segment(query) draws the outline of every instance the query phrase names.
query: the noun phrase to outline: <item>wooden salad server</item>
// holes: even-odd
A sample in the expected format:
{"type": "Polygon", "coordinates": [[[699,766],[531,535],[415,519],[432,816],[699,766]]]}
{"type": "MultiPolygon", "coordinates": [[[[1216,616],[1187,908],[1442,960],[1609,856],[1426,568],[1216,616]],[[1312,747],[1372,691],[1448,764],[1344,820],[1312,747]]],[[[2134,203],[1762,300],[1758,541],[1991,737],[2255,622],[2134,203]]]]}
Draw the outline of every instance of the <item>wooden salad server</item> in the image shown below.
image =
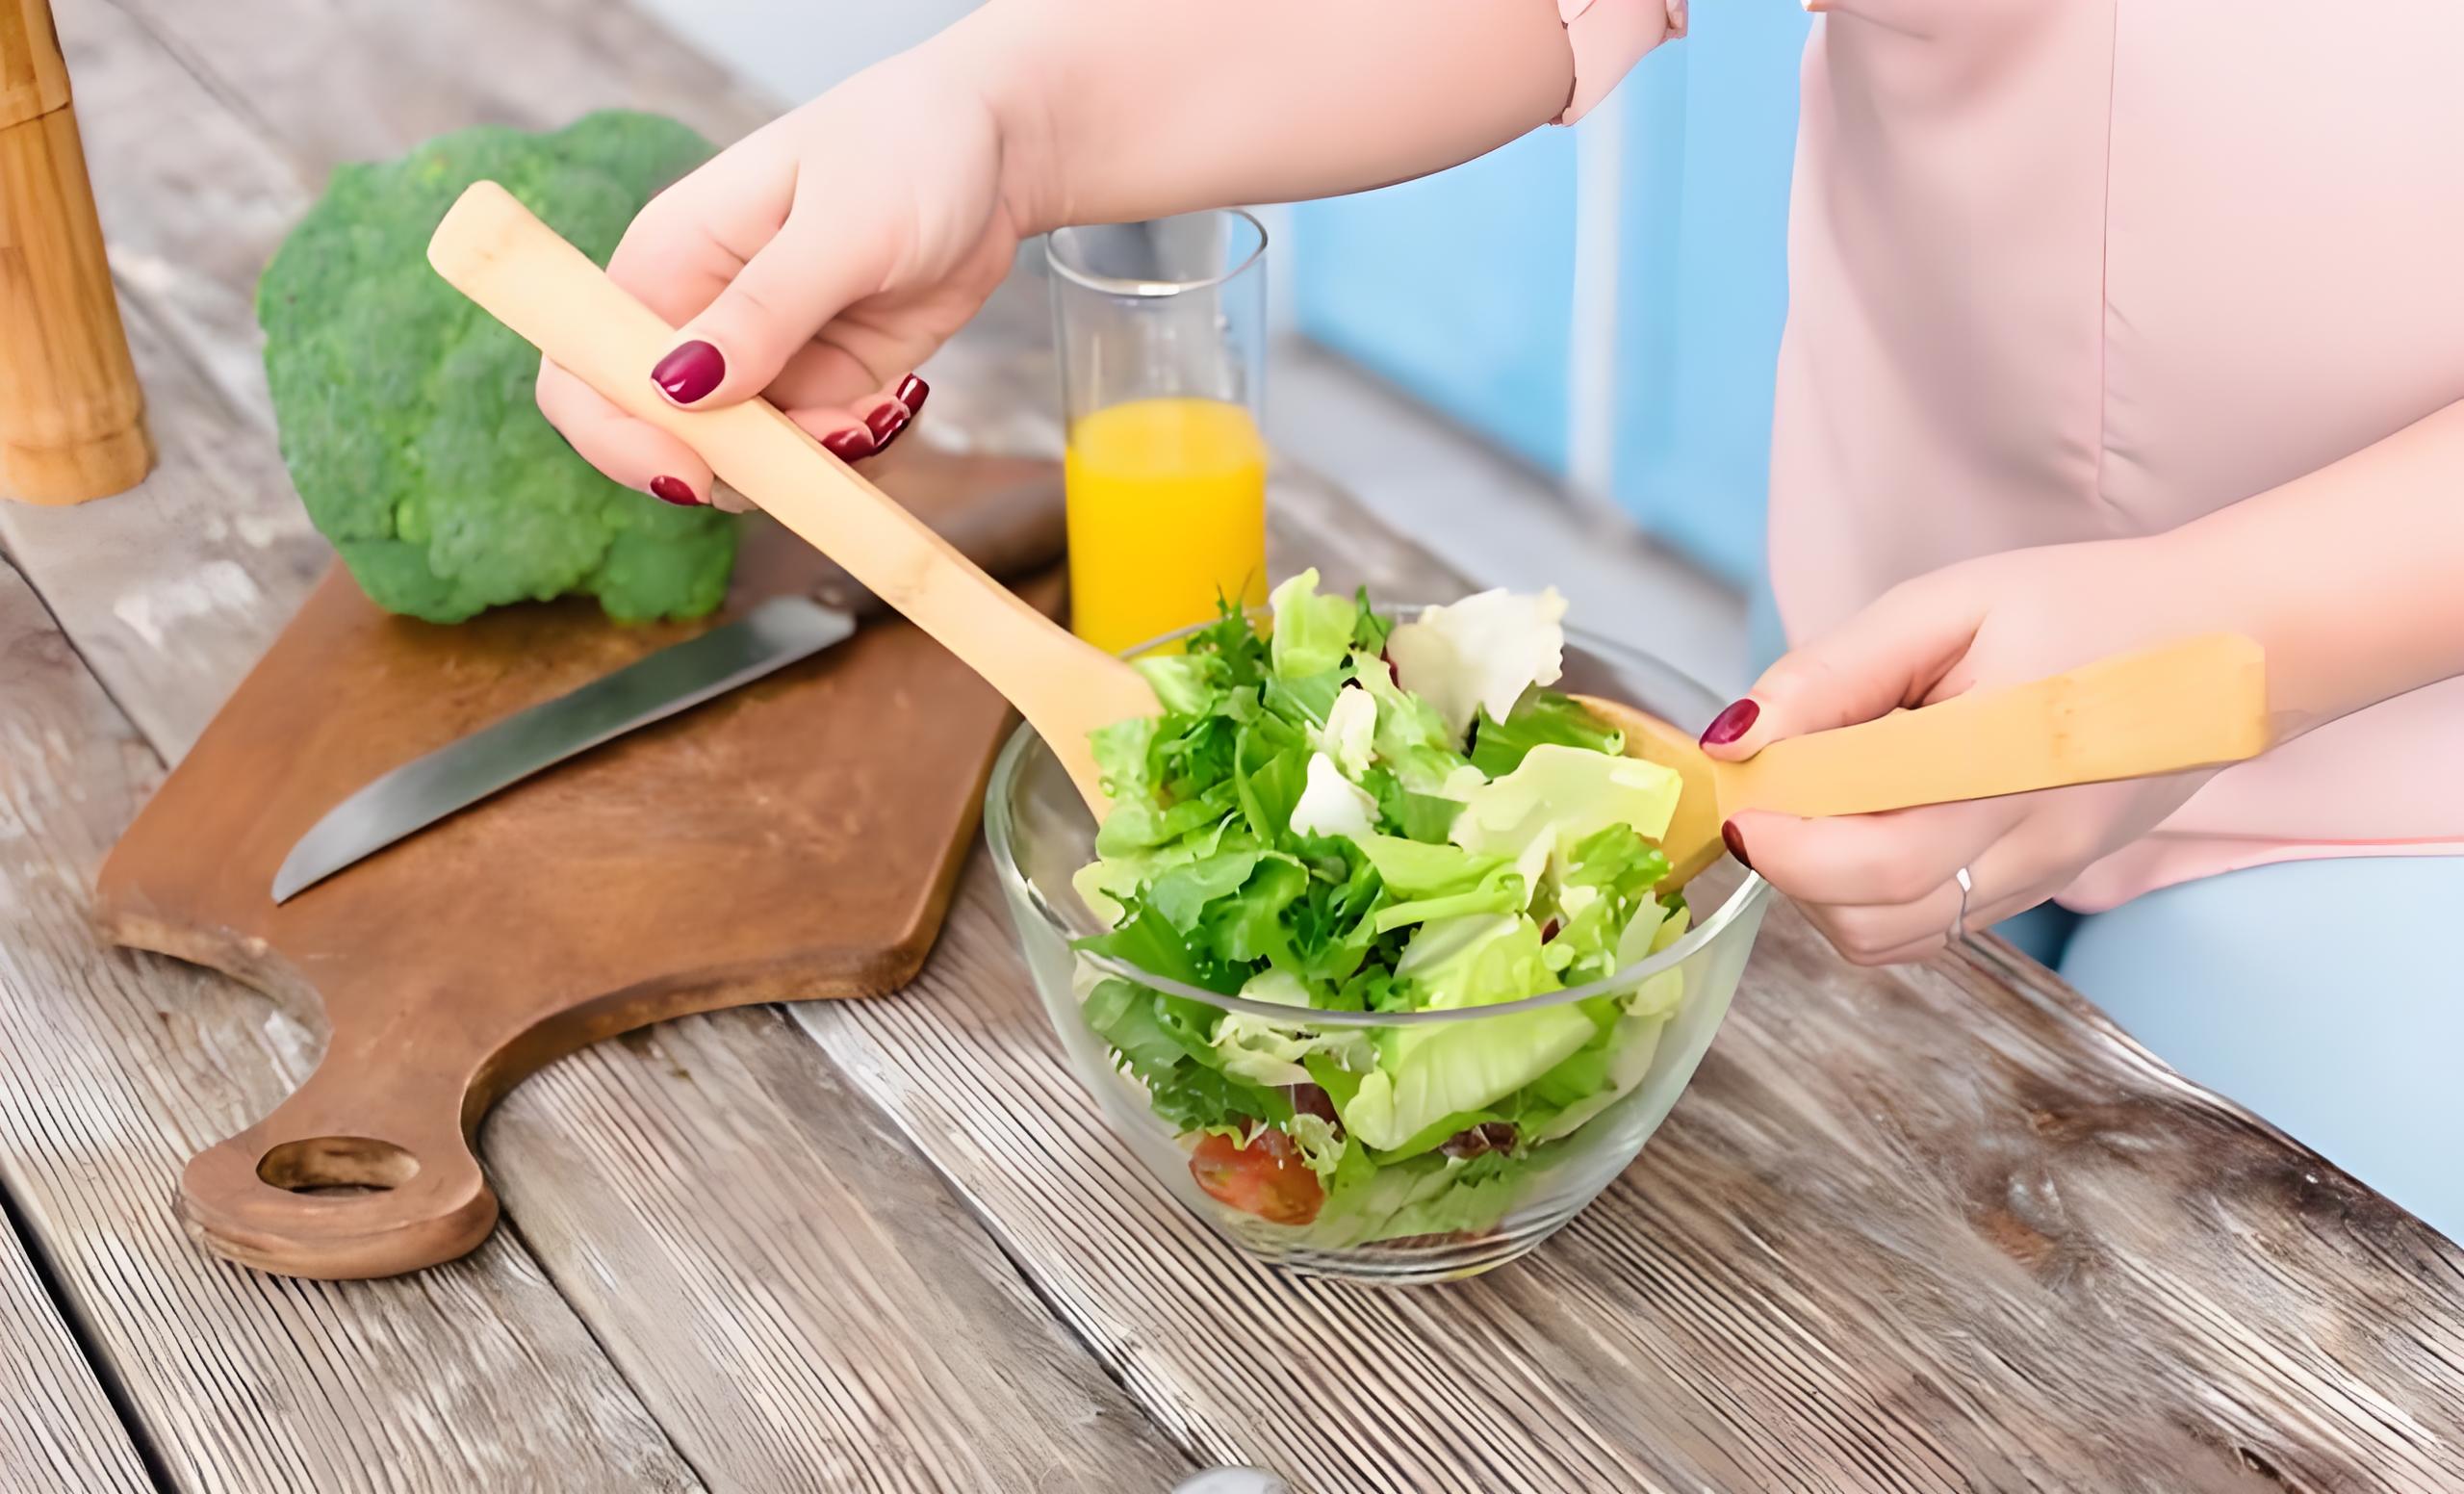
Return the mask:
{"type": "Polygon", "coordinates": [[[1969,693],[1863,723],[1775,741],[1745,761],[1716,761],[1701,750],[1695,734],[1624,704],[1586,696],[1583,703],[1626,731],[1628,753],[1679,772],[1684,786],[1662,846],[1680,885],[1716,861],[1724,850],[1721,822],[1744,810],[1817,818],[1960,802],[2078,785],[2153,776],[2246,760],[2271,742],[2263,650],[2246,636],[2208,634],[2105,659],[2028,683],[1969,693]]]}
{"type": "Polygon", "coordinates": [[[427,254],[433,269],[470,298],[624,410],[673,434],[699,451],[722,479],[825,554],[994,686],[1042,736],[1098,816],[1106,805],[1089,738],[1095,729],[1158,710],[1152,691],[1129,665],[1076,637],[1001,585],[760,397],[723,409],[683,410],[655,390],[648,372],[674,343],[676,332],[497,183],[482,180],[467,189],[433,234],[427,254]]]}

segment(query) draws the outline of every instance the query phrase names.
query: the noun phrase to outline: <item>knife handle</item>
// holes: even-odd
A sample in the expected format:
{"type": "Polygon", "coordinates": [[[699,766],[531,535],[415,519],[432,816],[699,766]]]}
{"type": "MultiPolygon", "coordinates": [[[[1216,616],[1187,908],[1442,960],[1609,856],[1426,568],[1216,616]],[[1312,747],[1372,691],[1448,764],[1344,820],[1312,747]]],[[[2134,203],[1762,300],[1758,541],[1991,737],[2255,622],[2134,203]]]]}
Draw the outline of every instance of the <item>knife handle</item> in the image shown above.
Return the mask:
{"type": "MultiPolygon", "coordinates": [[[[1019,481],[972,497],[933,518],[932,527],[948,543],[991,577],[1007,580],[1032,574],[1057,562],[1065,552],[1065,509],[1057,476],[1019,481]]],[[[834,565],[810,593],[819,603],[867,621],[886,610],[887,605],[834,565]]]]}

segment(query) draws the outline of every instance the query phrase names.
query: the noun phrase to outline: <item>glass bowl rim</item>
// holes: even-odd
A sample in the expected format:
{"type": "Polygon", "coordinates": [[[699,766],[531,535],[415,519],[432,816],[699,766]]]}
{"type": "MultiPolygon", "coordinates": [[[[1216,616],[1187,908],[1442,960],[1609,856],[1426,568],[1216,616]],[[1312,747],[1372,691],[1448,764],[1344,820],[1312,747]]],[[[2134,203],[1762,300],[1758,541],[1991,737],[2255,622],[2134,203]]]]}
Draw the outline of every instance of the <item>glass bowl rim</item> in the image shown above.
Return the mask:
{"type": "MultiPolygon", "coordinates": [[[[1145,970],[1126,961],[1079,947],[1080,936],[1018,867],[1008,792],[1033,749],[1044,744],[1031,726],[1022,722],[1010,734],[988,779],[984,810],[988,844],[1014,908],[1023,903],[1082,960],[1103,972],[1157,992],[1295,1027],[1363,1029],[1436,1026],[1543,1010],[1622,992],[1661,972],[1675,969],[1769,896],[1771,886],[1752,870],[1722,904],[1671,945],[1599,980],[1505,1003],[1433,1011],[1388,1013],[1331,1010],[1255,1000],[1205,990],[1145,970]]],[[[1566,629],[1567,641],[1614,663],[1619,656],[1647,661],[1714,699],[1717,694],[1656,656],[1579,628],[1566,629]]],[[[1122,657],[1131,658],[1213,625],[1198,623],[1131,647],[1122,657]]],[[[1417,611],[1424,603],[1389,606],[1395,615],[1417,611]]]]}
{"type": "Polygon", "coordinates": [[[1049,270],[1082,290],[1128,300],[1159,299],[1216,288],[1234,281],[1259,264],[1268,250],[1270,237],[1261,219],[1243,208],[1204,208],[1167,217],[1219,216],[1233,217],[1246,223],[1254,236],[1254,244],[1236,265],[1212,274],[1194,279],[1147,279],[1100,275],[1076,264],[1062,252],[1061,237],[1080,226],[1116,226],[1113,225],[1065,225],[1044,234],[1043,256],[1049,270]]]}

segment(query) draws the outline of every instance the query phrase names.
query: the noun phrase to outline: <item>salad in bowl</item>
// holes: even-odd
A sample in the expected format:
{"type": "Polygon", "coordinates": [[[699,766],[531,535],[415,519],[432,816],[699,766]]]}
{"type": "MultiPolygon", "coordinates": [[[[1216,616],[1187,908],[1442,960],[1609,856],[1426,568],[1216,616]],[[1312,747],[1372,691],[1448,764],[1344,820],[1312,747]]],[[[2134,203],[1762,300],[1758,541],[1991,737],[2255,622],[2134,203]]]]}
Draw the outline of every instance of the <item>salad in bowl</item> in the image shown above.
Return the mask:
{"type": "Polygon", "coordinates": [[[1299,1269],[1400,1281],[1458,1276],[1511,1259],[1567,1222],[1632,1159],[1690,1076],[1727,1006],[1761,915],[1765,886],[1727,866],[1677,888],[1658,846],[1681,791],[1677,773],[1626,753],[1621,732],[1560,684],[1636,704],[1673,721],[1707,717],[1717,701],[1646,656],[1564,631],[1562,599],[1494,591],[1399,615],[1378,611],[1367,595],[1323,594],[1313,570],[1276,587],[1265,615],[1226,614],[1136,659],[1161,712],[1105,728],[1093,743],[1112,808],[1096,826],[1044,745],[1023,729],[1004,753],[988,794],[987,831],[1039,989],[1080,1075],[1148,1167],[1241,1246],[1299,1269]]]}

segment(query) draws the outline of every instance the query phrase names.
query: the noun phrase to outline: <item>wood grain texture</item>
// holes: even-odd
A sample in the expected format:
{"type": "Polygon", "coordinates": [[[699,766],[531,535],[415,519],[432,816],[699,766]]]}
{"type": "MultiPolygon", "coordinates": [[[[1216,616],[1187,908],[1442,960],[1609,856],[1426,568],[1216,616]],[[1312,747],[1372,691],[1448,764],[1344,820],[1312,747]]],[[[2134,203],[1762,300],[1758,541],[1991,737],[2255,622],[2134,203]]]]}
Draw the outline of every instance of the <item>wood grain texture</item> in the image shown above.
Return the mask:
{"type": "MultiPolygon", "coordinates": [[[[640,731],[512,787],[277,906],[268,892],[288,852],[331,808],[384,773],[710,626],[622,627],[586,600],[495,611],[451,629],[383,614],[339,567],[326,578],[123,837],[98,875],[94,918],[113,940],[206,964],[287,1000],[328,1038],[317,1072],[270,1114],[193,1158],[181,1178],[182,1214],[200,1241],[260,1270],[333,1278],[399,1275],[466,1253],[493,1228],[498,1209],[467,1140],[501,1093],[554,1057],[651,1020],[786,996],[876,995],[906,984],[928,951],[975,827],[982,782],[1011,713],[999,696],[914,629],[890,619],[682,718],[640,731]],[[331,1185],[374,1185],[346,1199],[302,1191],[331,1185]],[[679,898],[680,888],[725,889],[723,897],[679,898]]],[[[1059,473],[1045,463],[946,457],[917,463],[900,488],[929,521],[959,524],[1001,506],[1050,540],[1016,606],[1058,610],[1059,473]]],[[[755,522],[720,621],[741,617],[775,597],[810,594],[836,571],[792,535],[755,522]]]]}
{"type": "MultiPolygon", "coordinates": [[[[1859,814],[2167,774],[2246,760],[2268,749],[2271,739],[2265,653],[2255,639],[2215,632],[2106,657],[2044,678],[1997,688],[1973,690],[1912,709],[1899,708],[1872,720],[1777,741],[1743,761],[1714,764],[1721,816],[1751,809],[1805,817],[1859,814]]],[[[1681,747],[1692,747],[1690,732],[1679,737],[1681,747]]]]}
{"type": "Polygon", "coordinates": [[[264,1110],[303,1077],[313,1043],[307,1032],[215,976],[98,947],[85,921],[86,889],[107,845],[161,774],[159,759],[116,712],[13,568],[0,569],[0,1180],[51,1263],[60,1289],[123,1388],[143,1437],[180,1487],[254,1491],[483,1487],[691,1489],[699,1484],[564,1301],[519,1249],[503,1241],[416,1281],[346,1289],[246,1274],[197,1251],[167,1207],[183,1159],[264,1110]]]}
{"type": "Polygon", "coordinates": [[[508,1096],[490,1127],[487,1146],[510,1216],[707,1478],[745,1490],[851,1489],[1161,1494],[1191,1471],[1185,1457],[1086,1352],[907,1139],[776,1011],[743,1011],[660,1025],[558,1063],[508,1096]],[[598,1145],[573,1146],[584,1127],[598,1145]]]}
{"type": "MultiPolygon", "coordinates": [[[[732,1489],[872,1488],[1160,1490],[1186,1465],[1068,1334],[921,1160],[885,1141],[882,1120],[845,1094],[814,1048],[773,1017],[739,1012],[694,1022],[691,1056],[676,1063],[658,1043],[606,1043],[552,1065],[509,1100],[480,1146],[515,1225],[463,1263],[408,1281],[346,1287],[258,1282],[248,1290],[277,1304],[305,1301],[341,1334],[402,1342],[403,1352],[351,1370],[352,1420],[339,1423],[322,1393],[275,1387],[251,1440],[211,1422],[212,1391],[146,1377],[131,1387],[177,1448],[180,1487],[247,1490],[357,1488],[325,1447],[444,1383],[487,1399],[451,1418],[427,1411],[349,1437],[418,1445],[384,1475],[398,1488],[660,1487],[669,1474],[618,1475],[588,1455],[533,1485],[530,1417],[591,1425],[567,1404],[595,1382],[545,1345],[516,1350],[581,1387],[526,1403],[527,1378],[428,1328],[398,1303],[441,1301],[517,1346],[531,1327],[498,1299],[506,1279],[544,1296],[539,1266],[572,1299],[701,1479],[732,1489]],[[857,1199],[870,1212],[851,1252],[819,1219],[814,1201],[857,1199]],[[912,1322],[930,1333],[880,1367],[869,1360],[912,1322]]],[[[582,107],[628,102],[671,110],[724,137],[761,111],[622,5],[360,7],[347,43],[322,4],[235,0],[216,18],[138,3],[71,8],[68,39],[90,114],[141,363],[156,396],[164,472],[126,498],[67,516],[31,508],[0,513],[0,538],[27,561],[81,652],[164,756],[182,754],[328,563],[277,462],[247,301],[255,272],[335,155],[398,152],[416,135],[489,117],[555,124],[582,107]]],[[[261,999],[158,961],[137,961],[133,989],[184,1033],[203,1024],[220,1045],[274,1042],[279,1072],[235,1094],[218,1073],[187,1076],[200,1098],[151,1154],[144,1238],[180,1269],[249,1281],[203,1259],[168,1230],[171,1158],[240,1122],[307,1072],[316,1039],[261,999]]],[[[214,1366],[289,1333],[282,1314],[252,1303],[200,1310],[174,1295],[157,1330],[235,1385],[255,1373],[214,1366]]],[[[64,898],[45,906],[46,939],[86,945],[76,908],[64,898]]],[[[112,1116],[121,1101],[105,1094],[76,1100],[112,1116]]],[[[106,1353],[152,1352],[116,1336],[106,1353]]]]}
{"type": "Polygon", "coordinates": [[[93,1369],[84,1356],[6,1217],[0,1215],[0,1489],[64,1489],[104,1494],[146,1494],[155,1487],[93,1369]]]}
{"type": "Polygon", "coordinates": [[[50,13],[49,0],[0,0],[0,129],[68,106],[71,97],[69,80],[50,13]]]}
{"type": "Polygon", "coordinates": [[[71,504],[123,491],[143,477],[154,455],[143,423],[143,403],[111,279],[75,112],[64,106],[18,122],[0,124],[0,325],[9,329],[0,342],[0,494],[39,504],[71,504]]]}

